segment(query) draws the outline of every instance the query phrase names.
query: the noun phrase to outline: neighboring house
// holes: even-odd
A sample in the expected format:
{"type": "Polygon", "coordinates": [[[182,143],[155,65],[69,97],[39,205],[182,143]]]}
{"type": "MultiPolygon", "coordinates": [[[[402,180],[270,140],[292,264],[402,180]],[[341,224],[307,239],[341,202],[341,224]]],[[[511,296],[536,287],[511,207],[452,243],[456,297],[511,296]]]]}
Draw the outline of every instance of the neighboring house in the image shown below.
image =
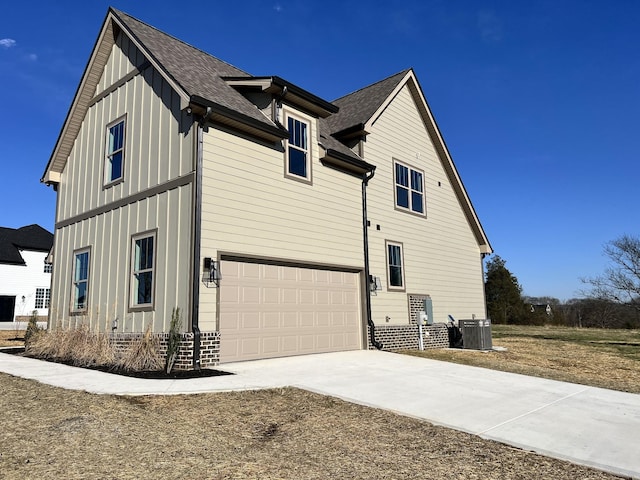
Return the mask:
{"type": "Polygon", "coordinates": [[[16,229],[0,227],[0,322],[26,321],[36,310],[40,321],[46,321],[49,307],[52,264],[47,263],[47,257],[53,245],[54,236],[50,232],[35,224],[16,229]]]}
{"type": "Polygon", "coordinates": [[[552,314],[552,309],[550,304],[530,304],[530,309],[531,313],[539,312],[544,313],[549,316],[552,314]]]}
{"type": "Polygon", "coordinates": [[[56,311],[55,323],[69,328],[82,323],[113,330],[121,340],[150,326],[159,334],[168,332],[173,307],[183,312],[184,366],[297,354],[377,347],[393,348],[417,340],[416,315],[427,299],[435,322],[447,322],[447,314],[458,318],[485,317],[482,258],[492,250],[412,70],[406,70],[331,103],[277,76],[253,76],[114,9],[110,8],[42,180],[57,190],[52,304],[56,311]]]}

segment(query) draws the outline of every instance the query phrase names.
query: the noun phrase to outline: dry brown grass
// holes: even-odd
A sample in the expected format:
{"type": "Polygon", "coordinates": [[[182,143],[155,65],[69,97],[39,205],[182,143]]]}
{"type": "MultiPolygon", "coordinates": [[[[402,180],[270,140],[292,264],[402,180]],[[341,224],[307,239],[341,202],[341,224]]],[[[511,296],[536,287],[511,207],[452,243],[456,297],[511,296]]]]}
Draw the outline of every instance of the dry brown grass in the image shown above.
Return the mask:
{"type": "Polygon", "coordinates": [[[552,459],[417,420],[294,389],[161,397],[118,397],[63,390],[0,373],[0,409],[4,418],[0,432],[0,477],[8,479],[62,478],[67,479],[103,478],[136,479],[140,478],[255,479],[566,479],[615,479],[612,475],[552,459]]]}
{"type": "Polygon", "coordinates": [[[92,332],[87,325],[82,325],[77,328],[67,330],[59,329],[43,332],[31,340],[27,346],[26,353],[34,357],[68,363],[77,366],[87,367],[107,365],[112,365],[116,360],[115,353],[107,334],[92,332]]]}
{"type": "Polygon", "coordinates": [[[134,371],[144,371],[148,370],[155,371],[163,369],[164,361],[158,352],[159,350],[159,340],[152,336],[150,325],[148,326],[143,336],[137,341],[132,344],[130,348],[126,350],[122,356],[116,359],[114,363],[125,370],[134,371]]]}
{"type": "Polygon", "coordinates": [[[449,349],[405,352],[413,355],[493,369],[588,385],[634,393],[640,393],[640,332],[636,330],[617,330],[575,329],[560,327],[539,327],[494,325],[493,346],[505,347],[507,351],[482,352],[470,350],[449,349]]]}
{"type": "Polygon", "coordinates": [[[24,338],[25,330],[0,330],[0,347],[24,347],[24,338]]]}

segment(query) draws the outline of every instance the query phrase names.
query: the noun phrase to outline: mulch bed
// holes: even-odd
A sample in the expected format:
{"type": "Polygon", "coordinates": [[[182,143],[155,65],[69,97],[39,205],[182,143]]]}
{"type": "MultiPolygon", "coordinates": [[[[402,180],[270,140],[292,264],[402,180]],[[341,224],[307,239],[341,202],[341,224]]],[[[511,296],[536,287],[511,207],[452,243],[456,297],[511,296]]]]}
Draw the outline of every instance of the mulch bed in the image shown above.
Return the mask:
{"type": "Polygon", "coordinates": [[[8,353],[44,361],[64,364],[80,368],[85,368],[112,374],[136,378],[166,380],[185,379],[204,378],[220,376],[232,375],[232,373],[213,369],[205,368],[198,370],[174,370],[168,374],[164,370],[148,371],[135,371],[127,370],[106,366],[81,366],[75,365],[71,362],[46,358],[40,358],[26,354],[23,347],[13,347],[0,349],[1,353],[8,353]]]}

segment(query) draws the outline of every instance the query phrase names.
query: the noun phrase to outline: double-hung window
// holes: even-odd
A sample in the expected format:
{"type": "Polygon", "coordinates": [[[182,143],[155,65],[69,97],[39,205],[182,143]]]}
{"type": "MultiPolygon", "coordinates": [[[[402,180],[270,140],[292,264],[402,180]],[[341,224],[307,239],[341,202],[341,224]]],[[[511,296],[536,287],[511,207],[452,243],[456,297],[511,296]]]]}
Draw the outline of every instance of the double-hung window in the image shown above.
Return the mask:
{"type": "Polygon", "coordinates": [[[394,176],[395,188],[395,204],[397,208],[413,213],[421,215],[425,215],[424,186],[424,176],[422,172],[394,160],[394,168],[395,172],[394,176]]]}
{"type": "Polygon", "coordinates": [[[106,159],[105,161],[104,180],[105,185],[109,185],[117,182],[123,178],[123,173],[125,150],[125,140],[126,118],[122,118],[107,126],[106,159]]]}
{"type": "Polygon", "coordinates": [[[89,272],[90,252],[89,248],[74,252],[73,269],[72,302],[72,310],[78,312],[86,311],[88,303],[89,283],[89,272]]]}
{"type": "Polygon", "coordinates": [[[388,288],[391,290],[405,290],[403,259],[403,247],[401,243],[386,241],[387,257],[387,266],[388,288]]]}
{"type": "Polygon", "coordinates": [[[286,149],[286,174],[291,177],[310,181],[311,177],[310,152],[309,149],[309,123],[292,116],[287,116],[287,127],[289,134],[286,149]]]}
{"type": "Polygon", "coordinates": [[[42,309],[49,308],[50,300],[50,288],[36,288],[35,303],[35,309],[42,309]]]}
{"type": "Polygon", "coordinates": [[[131,308],[153,308],[154,296],[154,278],[155,262],[156,232],[149,232],[132,237],[131,268],[131,282],[130,303],[131,308]]]}

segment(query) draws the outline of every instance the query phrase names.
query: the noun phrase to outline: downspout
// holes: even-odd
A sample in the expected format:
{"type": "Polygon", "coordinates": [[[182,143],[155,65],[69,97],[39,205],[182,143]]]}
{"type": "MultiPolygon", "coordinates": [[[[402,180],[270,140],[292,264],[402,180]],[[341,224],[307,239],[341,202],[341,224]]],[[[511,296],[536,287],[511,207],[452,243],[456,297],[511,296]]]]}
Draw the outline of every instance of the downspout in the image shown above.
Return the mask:
{"type": "Polygon", "coordinates": [[[192,311],[193,353],[193,370],[200,370],[201,362],[200,354],[201,346],[201,333],[199,327],[199,302],[200,280],[201,235],[202,201],[202,179],[203,157],[203,134],[205,123],[212,112],[211,107],[207,107],[206,113],[202,116],[197,125],[196,156],[196,164],[194,194],[195,201],[194,210],[194,230],[193,228],[194,239],[193,272],[192,285],[192,311]]]}
{"type": "Polygon", "coordinates": [[[365,275],[365,300],[367,320],[369,328],[370,342],[376,349],[381,350],[384,345],[375,339],[375,325],[372,319],[371,302],[371,284],[370,279],[369,256],[368,233],[367,205],[366,194],[366,188],[369,182],[373,177],[375,173],[375,165],[368,175],[365,173],[362,178],[362,200],[363,222],[364,263],[365,275]]]}

